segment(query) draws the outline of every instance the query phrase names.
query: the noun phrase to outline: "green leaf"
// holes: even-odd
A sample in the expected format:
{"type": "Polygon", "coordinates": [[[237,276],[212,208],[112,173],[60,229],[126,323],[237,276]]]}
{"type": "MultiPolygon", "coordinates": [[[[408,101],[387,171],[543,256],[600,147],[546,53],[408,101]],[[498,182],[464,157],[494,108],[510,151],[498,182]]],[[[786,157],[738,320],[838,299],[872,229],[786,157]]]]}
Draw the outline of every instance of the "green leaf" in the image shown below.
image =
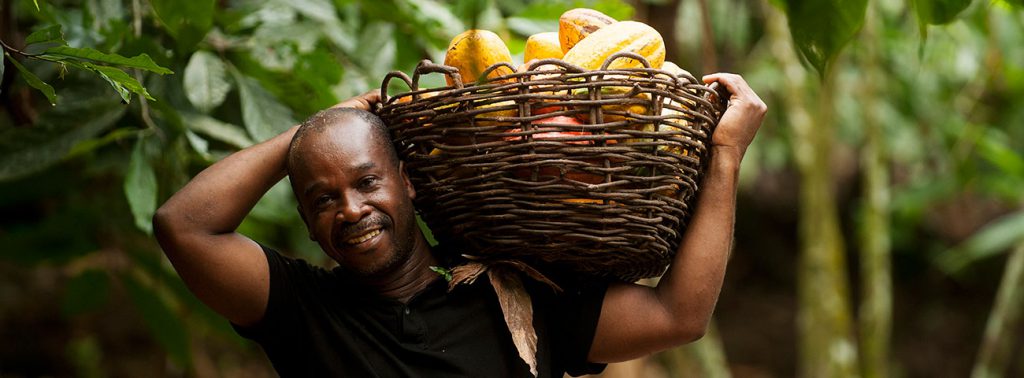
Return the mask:
{"type": "Polygon", "coordinates": [[[33,0],[33,2],[38,13],[39,10],[40,12],[40,6],[39,8],[38,0],[33,0]]]}
{"type": "Polygon", "coordinates": [[[438,243],[435,238],[431,230],[427,224],[423,221],[421,217],[417,213],[416,220],[418,225],[421,231],[424,235],[430,246],[436,246],[438,243]]]}
{"type": "Polygon", "coordinates": [[[74,63],[68,63],[70,64],[93,71],[102,77],[120,95],[125,104],[130,103],[131,93],[135,93],[150,100],[156,101],[141,84],[135,79],[119,68],[93,64],[88,62],[74,63]]]}
{"type": "Polygon", "coordinates": [[[215,0],[191,0],[187,1],[171,0],[149,0],[151,5],[159,20],[182,49],[188,50],[203,39],[212,26],[215,0]]]}
{"type": "Polygon", "coordinates": [[[158,186],[155,172],[145,152],[145,138],[140,138],[136,143],[132,152],[123,188],[137,227],[147,233],[152,233],[152,218],[155,212],[157,203],[158,186]]]}
{"type": "Polygon", "coordinates": [[[13,180],[40,171],[63,159],[71,148],[80,142],[100,134],[116,122],[124,114],[125,108],[116,100],[110,96],[96,96],[94,88],[86,92],[65,91],[65,100],[58,106],[43,114],[32,128],[8,128],[0,130],[0,181],[13,180]]]}
{"type": "Polygon", "coordinates": [[[106,273],[98,270],[87,270],[68,281],[65,286],[65,292],[61,304],[61,312],[66,316],[72,316],[81,314],[95,310],[103,306],[108,300],[110,287],[109,278],[106,273]]]}
{"type": "Polygon", "coordinates": [[[196,132],[239,148],[245,148],[254,144],[245,131],[238,126],[224,122],[208,116],[191,113],[182,114],[183,121],[189,129],[196,132]]]}
{"type": "Polygon", "coordinates": [[[189,334],[182,319],[169,305],[155,288],[144,285],[138,280],[124,275],[126,289],[130,298],[139,312],[140,317],[156,340],[170,355],[172,359],[183,367],[187,367],[191,365],[189,339],[189,334]]]}
{"type": "Polygon", "coordinates": [[[289,109],[279,102],[254,79],[248,77],[232,69],[232,73],[238,86],[242,108],[242,117],[250,136],[257,141],[262,141],[272,138],[289,127],[296,124],[289,109]]]}
{"type": "Polygon", "coordinates": [[[397,2],[400,4],[399,8],[403,13],[402,15],[409,19],[418,30],[424,31],[436,46],[447,45],[450,38],[460,33],[466,29],[460,20],[446,7],[437,1],[429,0],[404,0],[397,2]]]}
{"type": "Polygon", "coordinates": [[[269,189],[251,210],[250,214],[253,218],[279,225],[294,225],[296,221],[301,221],[296,210],[296,205],[295,198],[290,185],[287,180],[282,180],[269,189]]]}
{"type": "Polygon", "coordinates": [[[451,271],[443,267],[437,266],[429,266],[429,269],[434,272],[442,276],[445,280],[449,282],[451,281],[453,277],[451,271]]]}
{"type": "Polygon", "coordinates": [[[351,58],[361,67],[365,70],[367,75],[371,77],[383,77],[390,71],[396,56],[396,47],[393,35],[393,25],[385,22],[372,22],[365,27],[360,36],[358,46],[374,46],[374,49],[367,49],[364,53],[358,54],[351,58]]]}
{"type": "Polygon", "coordinates": [[[783,0],[785,10],[788,17],[788,23],[794,42],[803,58],[807,60],[819,73],[819,77],[823,77],[831,63],[839,53],[855,36],[863,23],[867,4],[867,0],[783,0]]]}
{"type": "Polygon", "coordinates": [[[939,25],[951,22],[964,10],[972,3],[972,0],[913,0],[913,2],[918,20],[922,27],[926,25],[939,25]]]}
{"type": "Polygon", "coordinates": [[[42,92],[47,98],[51,105],[56,105],[57,97],[53,87],[39,79],[35,74],[30,71],[5,51],[4,54],[7,58],[16,68],[21,74],[25,81],[32,87],[42,92]]]}
{"type": "Polygon", "coordinates": [[[331,1],[327,0],[293,0],[284,2],[304,16],[317,21],[328,23],[333,23],[338,21],[337,12],[331,1]]]}
{"type": "Polygon", "coordinates": [[[632,18],[634,13],[633,7],[626,2],[619,0],[609,0],[587,1],[577,0],[575,1],[539,1],[530,3],[527,7],[523,8],[516,12],[515,17],[539,20],[551,20],[557,22],[562,13],[573,8],[590,8],[601,12],[617,20],[628,20],[632,18]]]}
{"type": "Polygon", "coordinates": [[[992,128],[987,128],[984,136],[978,143],[978,152],[980,156],[1000,169],[1004,174],[999,178],[1007,178],[1004,176],[1015,176],[1020,178],[1024,178],[1024,157],[1019,151],[1015,151],[1011,146],[1008,146],[1006,142],[1011,140],[1009,136],[1004,132],[1000,130],[992,128]]]}
{"type": "Polygon", "coordinates": [[[36,31],[30,34],[25,40],[25,46],[40,43],[58,43],[63,45],[67,44],[63,36],[61,25],[57,24],[58,25],[52,25],[36,31]]]}
{"type": "Polygon", "coordinates": [[[183,84],[186,96],[191,103],[202,112],[207,113],[222,104],[231,88],[231,82],[227,80],[224,63],[214,54],[204,51],[197,51],[191,57],[184,71],[183,84]]]}
{"type": "Polygon", "coordinates": [[[66,60],[70,58],[74,60],[86,60],[132,68],[136,68],[160,74],[173,74],[173,71],[158,65],[145,53],[129,58],[113,53],[104,53],[91,48],[75,48],[67,46],[57,46],[45,50],[40,58],[51,60],[60,61],[66,60]]]}
{"type": "Polygon", "coordinates": [[[957,247],[946,252],[939,256],[937,261],[944,270],[953,273],[958,272],[974,262],[1006,251],[1014,245],[1024,241],[1024,210],[1000,217],[986,225],[957,247]]]}

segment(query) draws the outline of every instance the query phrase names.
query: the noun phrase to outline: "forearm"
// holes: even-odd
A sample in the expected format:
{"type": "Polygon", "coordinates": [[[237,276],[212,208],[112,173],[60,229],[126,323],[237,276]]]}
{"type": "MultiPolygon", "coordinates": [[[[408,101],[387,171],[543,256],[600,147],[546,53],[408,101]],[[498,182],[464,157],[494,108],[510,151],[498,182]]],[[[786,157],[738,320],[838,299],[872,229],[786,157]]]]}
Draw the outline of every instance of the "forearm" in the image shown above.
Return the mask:
{"type": "Polygon", "coordinates": [[[739,167],[742,151],[724,147],[714,147],[695,210],[676,255],[666,275],[657,286],[657,296],[674,318],[682,321],[684,328],[703,330],[709,321],[719,295],[732,246],[736,204],[736,195],[739,167]]]}
{"type": "Polygon", "coordinates": [[[188,233],[213,235],[233,232],[266,191],[286,175],[285,162],[290,141],[297,127],[292,127],[287,131],[269,140],[234,153],[202,171],[184,187],[170,198],[158,211],[154,221],[159,237],[162,229],[167,233],[188,233]]]}

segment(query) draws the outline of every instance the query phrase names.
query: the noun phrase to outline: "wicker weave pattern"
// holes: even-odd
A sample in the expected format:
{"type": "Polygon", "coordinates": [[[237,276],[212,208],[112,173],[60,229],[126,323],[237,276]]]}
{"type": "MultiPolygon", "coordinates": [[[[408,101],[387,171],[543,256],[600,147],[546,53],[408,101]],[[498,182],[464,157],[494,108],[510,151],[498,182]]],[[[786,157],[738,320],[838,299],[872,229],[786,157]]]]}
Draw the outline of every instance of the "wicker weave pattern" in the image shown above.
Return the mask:
{"type": "Polygon", "coordinates": [[[637,59],[650,66],[636,54],[612,56],[601,70],[586,71],[559,60],[536,61],[525,71],[465,86],[453,68],[423,61],[411,77],[394,71],[383,80],[382,91],[385,96],[390,80],[399,78],[412,90],[390,98],[377,112],[389,126],[399,156],[405,161],[417,193],[416,206],[439,240],[460,239],[475,247],[480,259],[514,259],[533,264],[559,264],[581,273],[630,281],[661,274],[674,254],[689,216],[708,155],[707,143],[723,107],[714,90],[688,75],[678,77],[653,68],[606,70],[608,63],[617,58],[637,59]],[[455,87],[418,89],[419,76],[431,72],[453,76],[455,87]],[[584,122],[532,123],[552,116],[579,116],[584,122]]]}

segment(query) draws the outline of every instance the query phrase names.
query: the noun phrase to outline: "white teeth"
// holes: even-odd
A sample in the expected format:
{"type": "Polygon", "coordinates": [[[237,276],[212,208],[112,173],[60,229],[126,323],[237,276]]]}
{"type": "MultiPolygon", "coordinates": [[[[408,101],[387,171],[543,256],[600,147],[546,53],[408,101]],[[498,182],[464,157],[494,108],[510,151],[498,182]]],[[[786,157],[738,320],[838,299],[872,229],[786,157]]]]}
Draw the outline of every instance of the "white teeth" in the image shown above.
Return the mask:
{"type": "Polygon", "coordinates": [[[376,229],[365,234],[346,240],[346,243],[354,245],[364,242],[376,236],[381,233],[381,229],[376,229]]]}

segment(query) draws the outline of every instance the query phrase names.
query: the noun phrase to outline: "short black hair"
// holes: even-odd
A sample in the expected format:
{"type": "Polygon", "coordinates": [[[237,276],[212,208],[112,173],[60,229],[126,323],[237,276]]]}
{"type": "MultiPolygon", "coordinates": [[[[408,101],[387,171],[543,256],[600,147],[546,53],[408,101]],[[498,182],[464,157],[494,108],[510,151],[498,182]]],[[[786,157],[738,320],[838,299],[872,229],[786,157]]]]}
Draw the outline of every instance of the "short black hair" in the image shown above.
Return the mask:
{"type": "Polygon", "coordinates": [[[296,164],[301,164],[303,157],[298,147],[307,136],[320,134],[330,128],[344,126],[355,120],[359,120],[370,126],[373,143],[377,144],[377,148],[383,148],[396,166],[400,161],[396,150],[391,142],[387,127],[379,117],[372,113],[364,110],[352,108],[330,108],[316,113],[302,123],[291,140],[287,157],[286,166],[289,173],[296,164]]]}

